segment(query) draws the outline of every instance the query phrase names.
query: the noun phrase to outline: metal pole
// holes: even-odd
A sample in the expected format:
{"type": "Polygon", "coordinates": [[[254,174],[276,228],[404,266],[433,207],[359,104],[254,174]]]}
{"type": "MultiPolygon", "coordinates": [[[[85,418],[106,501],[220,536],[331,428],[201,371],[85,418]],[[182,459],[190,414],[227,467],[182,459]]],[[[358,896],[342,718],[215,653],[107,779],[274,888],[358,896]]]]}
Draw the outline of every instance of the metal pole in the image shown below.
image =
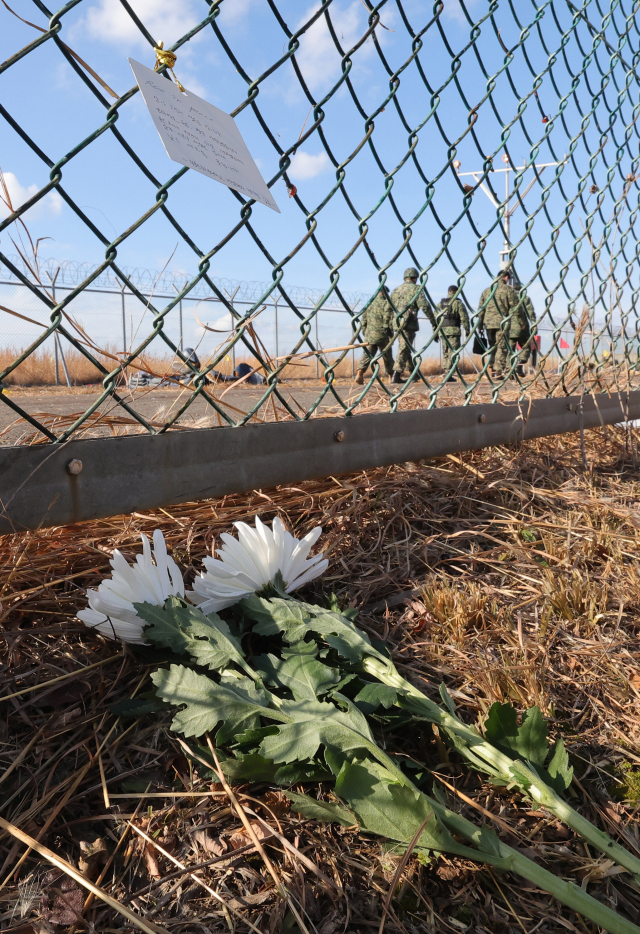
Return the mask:
{"type": "Polygon", "coordinates": [[[179,304],[179,348],[182,353],[183,351],[183,308],[182,299],[180,299],[179,304]]]}
{"type": "MultiPolygon", "coordinates": [[[[55,375],[56,386],[60,385],[59,374],[59,357],[61,359],[66,381],[68,387],[71,387],[71,381],[57,330],[54,334],[55,375]]],[[[57,304],[56,299],[56,295],[55,284],[60,270],[59,266],[53,277],[47,272],[51,283],[52,293],[52,299],[55,305],[57,304]]]]}
{"type": "Polygon", "coordinates": [[[510,240],[510,220],[509,197],[509,179],[511,168],[508,163],[508,158],[505,154],[502,159],[506,162],[505,181],[505,234],[506,238],[505,243],[505,249],[508,249],[510,240]]]}
{"type": "Polygon", "coordinates": [[[278,300],[274,298],[275,322],[275,346],[276,366],[279,362],[279,346],[278,323],[278,300]]]}
{"type": "MultiPolygon", "coordinates": [[[[504,220],[504,229],[506,238],[503,250],[499,251],[500,261],[500,268],[503,269],[510,264],[510,247],[510,217],[536,182],[536,176],[520,195],[512,209],[508,208],[509,192],[509,172],[514,171],[524,171],[524,166],[514,168],[510,166],[508,157],[505,153],[502,158],[506,165],[504,169],[493,169],[489,170],[496,173],[505,172],[506,194],[504,220]]],[[[461,163],[458,159],[453,162],[453,167],[458,177],[471,176],[496,208],[500,207],[489,189],[481,180],[482,171],[460,172],[461,163]]],[[[555,162],[538,164],[530,167],[538,171],[538,176],[548,167],[566,163],[566,154],[562,163],[555,162]]]]}
{"type": "Polygon", "coordinates": [[[123,349],[123,351],[126,355],[127,351],[126,319],[126,313],[125,290],[126,286],[123,284],[121,287],[121,299],[122,321],[123,349]]]}
{"type": "MultiPolygon", "coordinates": [[[[232,311],[231,315],[232,331],[233,333],[235,330],[235,317],[233,313],[234,307],[234,300],[240,288],[239,285],[231,296],[226,289],[224,290],[229,298],[232,311]]],[[[236,364],[236,355],[235,340],[232,346],[232,375],[235,376],[236,364]]]]}
{"type": "MultiPolygon", "coordinates": [[[[352,367],[352,378],[355,378],[356,372],[355,356],[356,352],[354,348],[351,353],[352,367]]],[[[353,306],[350,310],[354,313],[360,300],[358,300],[353,306]]]]}
{"type": "MultiPolygon", "coordinates": [[[[318,326],[319,308],[315,315],[315,339],[316,351],[319,351],[318,326]]],[[[316,352],[316,379],[319,379],[319,357],[316,352]]]]}
{"type": "MultiPolygon", "coordinates": [[[[127,355],[127,345],[126,322],[126,309],[125,290],[126,286],[123,284],[121,287],[121,300],[122,322],[123,350],[123,355],[127,355]]],[[[128,386],[128,374],[125,367],[123,370],[123,377],[126,385],[128,386]]]]}
{"type": "Polygon", "coordinates": [[[54,331],[54,343],[55,365],[55,385],[59,387],[59,368],[58,345],[58,335],[54,331]]]}

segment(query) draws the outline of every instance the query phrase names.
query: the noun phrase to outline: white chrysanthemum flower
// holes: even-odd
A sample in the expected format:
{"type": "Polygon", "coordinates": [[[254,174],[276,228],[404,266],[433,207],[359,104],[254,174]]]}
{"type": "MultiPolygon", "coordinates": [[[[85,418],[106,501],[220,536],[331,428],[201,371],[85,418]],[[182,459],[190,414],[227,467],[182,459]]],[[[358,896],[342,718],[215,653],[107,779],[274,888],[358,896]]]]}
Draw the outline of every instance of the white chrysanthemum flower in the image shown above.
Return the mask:
{"type": "Polygon", "coordinates": [[[131,643],[145,644],[142,630],[145,623],[136,613],[133,603],[148,603],[162,607],[169,595],[184,596],[184,584],[181,572],[173,559],[168,554],[162,531],[156,529],[153,534],[153,553],[148,537],[142,533],[143,553],[136,556],[136,564],[130,566],[119,550],[115,549],[110,563],[113,569],[112,576],[103,580],[97,589],[87,591],[89,607],[76,615],[89,627],[97,629],[105,637],[131,643]]]}
{"type": "Polygon", "coordinates": [[[289,593],[323,573],[328,566],[328,561],[320,554],[308,559],[309,552],[321,534],[322,529],[317,527],[302,539],[298,540],[286,530],[281,520],[276,516],[270,529],[256,515],[255,530],[243,522],[233,523],[238,531],[238,540],[226,533],[221,534],[224,545],[216,551],[220,558],[205,557],[203,561],[205,569],[194,581],[193,590],[188,593],[189,597],[205,614],[218,611],[236,603],[243,597],[262,590],[272,584],[277,573],[281,573],[285,591],[289,593]]]}

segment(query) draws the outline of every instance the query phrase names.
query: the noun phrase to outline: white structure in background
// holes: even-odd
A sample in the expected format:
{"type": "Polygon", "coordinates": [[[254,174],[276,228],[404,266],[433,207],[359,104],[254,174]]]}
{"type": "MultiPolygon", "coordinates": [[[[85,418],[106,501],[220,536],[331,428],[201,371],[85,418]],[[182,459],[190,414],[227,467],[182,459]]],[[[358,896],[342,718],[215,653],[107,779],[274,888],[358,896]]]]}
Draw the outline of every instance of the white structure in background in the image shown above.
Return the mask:
{"type": "MultiPolygon", "coordinates": [[[[510,240],[510,221],[512,216],[544,170],[545,168],[562,164],[566,161],[566,155],[563,163],[553,162],[533,165],[528,167],[512,167],[509,163],[509,157],[503,153],[502,160],[505,164],[505,168],[497,169],[491,169],[491,173],[505,173],[505,211],[503,217],[503,226],[505,235],[504,246],[500,253],[500,268],[505,268],[509,266],[511,249],[510,240]],[[510,185],[509,176],[511,172],[522,172],[527,168],[533,168],[537,171],[533,179],[521,194],[515,190],[510,192],[510,185]],[[516,203],[509,209],[508,205],[510,200],[515,193],[517,197],[516,203]]],[[[473,177],[494,206],[499,209],[501,205],[496,199],[490,189],[480,180],[484,172],[480,171],[460,172],[461,162],[455,159],[453,166],[458,177],[473,177]]]]}

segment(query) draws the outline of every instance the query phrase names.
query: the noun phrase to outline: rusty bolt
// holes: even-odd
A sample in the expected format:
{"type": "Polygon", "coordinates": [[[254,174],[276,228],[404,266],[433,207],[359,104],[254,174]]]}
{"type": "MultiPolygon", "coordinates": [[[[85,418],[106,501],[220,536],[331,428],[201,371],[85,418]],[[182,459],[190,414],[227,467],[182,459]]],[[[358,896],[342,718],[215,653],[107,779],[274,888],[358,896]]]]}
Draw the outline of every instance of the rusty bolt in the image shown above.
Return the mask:
{"type": "Polygon", "coordinates": [[[484,414],[480,414],[478,417],[478,423],[484,423],[486,419],[486,417],[484,414]]]}
{"type": "Polygon", "coordinates": [[[344,431],[341,430],[334,433],[334,440],[337,442],[341,442],[345,439],[345,435],[344,431]]]}
{"type": "Polygon", "coordinates": [[[67,471],[72,475],[76,475],[80,474],[83,468],[83,464],[81,460],[77,459],[73,459],[68,462],[67,467],[67,471]]]}

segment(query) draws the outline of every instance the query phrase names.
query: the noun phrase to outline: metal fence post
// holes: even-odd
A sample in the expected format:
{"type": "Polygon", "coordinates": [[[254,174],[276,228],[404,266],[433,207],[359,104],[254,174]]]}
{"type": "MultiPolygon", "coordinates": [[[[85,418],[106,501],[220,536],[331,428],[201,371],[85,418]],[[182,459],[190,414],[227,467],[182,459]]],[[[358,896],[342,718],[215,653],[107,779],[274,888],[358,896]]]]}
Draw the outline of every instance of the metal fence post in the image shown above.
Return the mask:
{"type": "Polygon", "coordinates": [[[59,384],[59,366],[58,343],[57,335],[58,334],[54,333],[54,346],[55,368],[55,385],[58,386],[59,384]]]}
{"type": "MultiPolygon", "coordinates": [[[[126,322],[126,316],[125,283],[121,287],[121,301],[122,323],[123,349],[123,356],[127,356],[127,345],[126,322]]],[[[125,384],[128,388],[129,383],[128,376],[128,372],[125,366],[122,372],[125,384]]]]}
{"type": "MultiPolygon", "coordinates": [[[[236,295],[240,288],[239,285],[231,296],[226,289],[224,290],[229,298],[232,311],[231,316],[232,331],[235,331],[235,318],[233,313],[234,309],[234,300],[236,295]]],[[[232,346],[232,375],[235,375],[236,365],[236,347],[234,342],[232,346]]]]}
{"type": "MultiPolygon", "coordinates": [[[[356,371],[356,367],[355,358],[356,352],[355,348],[351,351],[352,371],[352,379],[355,379],[356,371]]],[[[350,309],[353,315],[354,311],[355,312],[358,305],[360,303],[360,299],[353,305],[350,309]]],[[[355,337],[351,339],[357,340],[359,330],[360,330],[359,324],[356,331],[355,337]]]]}
{"type": "MultiPolygon", "coordinates": [[[[59,358],[61,359],[67,385],[70,388],[72,384],[70,378],[65,358],[57,331],[54,331],[55,374],[56,386],[60,385],[59,372],[59,358]]],[[[53,277],[47,270],[47,274],[51,283],[53,305],[57,304],[56,299],[56,291],[55,284],[61,268],[59,266],[53,277]]]]}

